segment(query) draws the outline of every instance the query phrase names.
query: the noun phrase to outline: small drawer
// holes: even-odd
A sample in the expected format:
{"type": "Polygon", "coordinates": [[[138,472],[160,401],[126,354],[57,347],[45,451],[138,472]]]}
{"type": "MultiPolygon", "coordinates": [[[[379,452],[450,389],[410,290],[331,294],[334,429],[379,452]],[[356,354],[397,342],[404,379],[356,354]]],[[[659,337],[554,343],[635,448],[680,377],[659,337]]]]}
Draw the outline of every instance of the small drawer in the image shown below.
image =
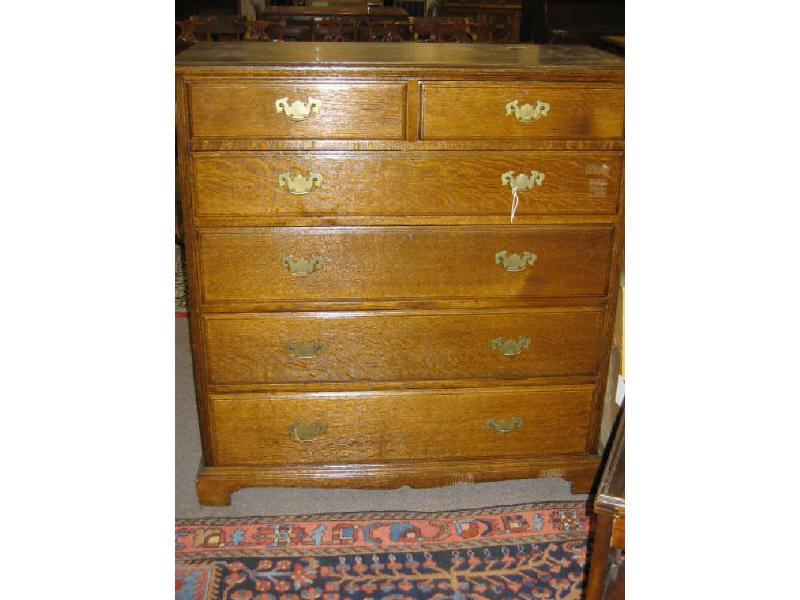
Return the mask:
{"type": "Polygon", "coordinates": [[[288,227],[251,229],[231,228],[198,230],[202,299],[204,303],[235,302],[267,303],[324,301],[415,300],[480,298],[603,296],[607,293],[613,234],[611,225],[558,227],[501,225],[491,226],[288,227]]]}
{"type": "Polygon", "coordinates": [[[623,134],[624,112],[624,87],[619,85],[590,84],[586,85],[526,83],[522,82],[486,83],[443,82],[422,84],[422,139],[592,139],[621,138],[623,134]]]}
{"type": "Polygon", "coordinates": [[[334,139],[400,139],[404,137],[405,86],[401,84],[289,84],[282,85],[256,84],[209,84],[193,84],[190,88],[191,128],[193,137],[206,138],[334,139]]]}
{"type": "Polygon", "coordinates": [[[512,200],[511,184],[520,184],[518,215],[581,214],[612,214],[616,213],[622,166],[621,153],[608,152],[440,151],[416,152],[220,152],[192,154],[195,212],[197,216],[374,216],[509,214],[512,200]],[[523,183],[533,183],[527,190],[523,183]]]}
{"type": "Polygon", "coordinates": [[[595,375],[598,369],[600,337],[603,309],[525,309],[319,312],[244,314],[207,314],[202,317],[207,347],[209,381],[214,384],[286,384],[318,382],[424,381],[474,379],[526,379],[540,376],[595,375]]]}
{"type": "Polygon", "coordinates": [[[220,464],[351,463],[369,461],[389,461],[568,454],[585,452],[590,419],[591,386],[563,387],[552,388],[469,389],[457,391],[404,391],[306,394],[211,394],[215,451],[220,464]]]}

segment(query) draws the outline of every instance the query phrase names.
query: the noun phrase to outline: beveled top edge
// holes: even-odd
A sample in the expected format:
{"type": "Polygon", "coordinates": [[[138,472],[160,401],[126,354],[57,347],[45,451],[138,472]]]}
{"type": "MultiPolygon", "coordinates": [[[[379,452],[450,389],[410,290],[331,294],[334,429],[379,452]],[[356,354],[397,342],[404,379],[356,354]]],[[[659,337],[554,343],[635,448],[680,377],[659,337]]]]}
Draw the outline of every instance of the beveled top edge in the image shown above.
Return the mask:
{"type": "Polygon", "coordinates": [[[190,70],[194,67],[254,68],[295,67],[419,67],[535,70],[540,69],[624,69],[624,59],[588,46],[517,44],[446,44],[424,43],[313,42],[202,42],[188,48],[176,56],[176,69],[180,71],[190,70]]]}

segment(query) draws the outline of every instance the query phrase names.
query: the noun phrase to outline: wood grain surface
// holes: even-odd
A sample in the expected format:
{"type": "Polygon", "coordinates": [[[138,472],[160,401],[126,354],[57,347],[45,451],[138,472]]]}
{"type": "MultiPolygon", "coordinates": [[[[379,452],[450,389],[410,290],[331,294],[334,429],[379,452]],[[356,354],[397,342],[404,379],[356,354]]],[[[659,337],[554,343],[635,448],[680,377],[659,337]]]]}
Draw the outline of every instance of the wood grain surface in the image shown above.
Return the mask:
{"type": "Polygon", "coordinates": [[[199,472],[197,482],[198,501],[203,505],[221,506],[230,504],[232,493],[242,488],[256,486],[338,488],[395,488],[405,485],[418,488],[425,487],[459,485],[498,480],[538,477],[561,477],[572,484],[573,492],[580,495],[591,491],[601,460],[597,455],[575,454],[571,455],[503,457],[472,459],[449,459],[444,457],[433,460],[419,460],[346,464],[313,464],[289,463],[268,465],[206,466],[199,472]]]}
{"type": "Polygon", "coordinates": [[[592,392],[591,385],[573,388],[511,388],[496,390],[472,389],[453,391],[430,391],[402,390],[389,392],[320,394],[246,395],[241,394],[211,395],[217,440],[216,453],[220,464],[319,463],[343,463],[421,459],[540,455],[584,451],[589,419],[589,404],[592,392]],[[326,430],[312,441],[299,441],[290,433],[289,426],[325,423],[326,430]],[[522,419],[519,429],[501,434],[487,426],[487,422],[509,420],[515,417],[522,419]]]}
{"type": "Polygon", "coordinates": [[[497,298],[524,297],[605,296],[607,290],[612,234],[611,226],[538,227],[534,226],[410,227],[313,228],[283,228],[200,230],[198,243],[202,274],[203,302],[258,302],[349,301],[379,299],[497,298]],[[298,258],[320,257],[325,261],[321,270],[302,277],[292,275],[281,260],[288,255],[298,258]],[[496,252],[506,251],[508,256],[530,252],[536,256],[533,264],[518,272],[508,272],[495,259],[496,252]]]}
{"type": "Polygon", "coordinates": [[[624,87],[616,85],[577,86],[568,84],[548,85],[531,82],[485,83],[447,82],[422,83],[422,122],[421,139],[524,138],[553,138],[576,139],[620,138],[623,132],[624,100],[624,87]],[[521,123],[513,116],[506,116],[506,104],[515,100],[535,105],[538,99],[551,105],[548,114],[531,123],[521,123]]]}
{"type": "Polygon", "coordinates": [[[368,311],[225,315],[204,315],[203,320],[208,349],[209,381],[216,384],[393,381],[452,379],[517,379],[548,375],[593,374],[598,370],[599,335],[603,309],[533,310],[502,309],[479,311],[368,311]],[[327,343],[327,350],[313,359],[294,358],[286,348],[291,342],[310,343],[315,340],[327,343]],[[498,338],[518,340],[520,336],[531,339],[530,347],[514,357],[507,357],[492,348],[492,340],[498,338]]]}
{"type": "Polygon", "coordinates": [[[587,493],[599,468],[598,435],[618,279],[623,259],[624,59],[579,46],[314,43],[272,44],[216,43],[194,45],[176,58],[178,150],[187,251],[194,363],[204,461],[196,487],[202,504],[227,504],[233,491],[248,486],[380,487],[448,485],[522,477],[563,477],[587,493]],[[512,193],[501,181],[502,173],[529,174],[532,169],[546,174],[541,186],[522,193],[514,222],[509,224],[512,193]],[[275,110],[275,100],[286,97],[288,102],[321,100],[320,111],[297,123],[275,110]],[[550,104],[547,115],[527,125],[506,114],[507,102],[550,104]],[[307,277],[293,277],[281,262],[287,256],[304,259],[319,256],[325,265],[307,277]],[[324,420],[329,428],[310,444],[288,437],[293,418],[301,425],[324,420]],[[322,184],[305,195],[291,194],[277,178],[320,174],[322,184]],[[524,270],[509,274],[493,258],[500,251],[538,257],[524,270]],[[286,345],[318,341],[327,344],[313,359],[292,355],[286,345]],[[487,419],[508,420],[522,418],[522,428],[504,435],[485,429],[487,419]],[[503,356],[491,340],[532,340],[516,357],[503,356]]]}
{"type": "Polygon", "coordinates": [[[246,138],[251,137],[303,139],[325,138],[332,139],[400,139],[404,138],[405,86],[401,84],[380,83],[366,84],[308,84],[287,82],[279,85],[247,85],[196,84],[189,87],[191,107],[191,130],[193,136],[201,137],[246,138]],[[286,96],[290,104],[298,100],[306,104],[312,97],[321,103],[319,111],[311,114],[303,121],[292,122],[284,113],[276,112],[275,101],[286,96]]]}
{"type": "Polygon", "coordinates": [[[616,212],[622,153],[506,151],[498,152],[431,151],[410,153],[395,152],[284,152],[268,153],[220,152],[192,154],[197,216],[324,215],[469,215],[494,214],[509,215],[512,196],[510,187],[501,183],[501,175],[508,171],[529,175],[533,169],[546,175],[542,185],[520,193],[519,215],[552,214],[612,214],[616,212]],[[279,185],[279,175],[286,172],[296,175],[320,174],[324,181],[305,195],[294,195],[279,185]]]}
{"type": "Polygon", "coordinates": [[[570,73],[587,75],[597,79],[599,71],[613,70],[622,75],[624,60],[612,54],[586,46],[560,45],[444,44],[394,43],[389,44],[316,42],[293,42],[289,44],[262,44],[235,42],[197,43],[181,53],[175,59],[177,72],[186,75],[210,71],[217,76],[232,72],[267,72],[275,70],[285,73],[306,67],[319,68],[319,76],[332,78],[354,68],[366,68],[373,73],[381,68],[396,67],[404,74],[413,69],[434,72],[438,69],[483,69],[503,73],[510,71],[524,70],[529,74],[537,69],[557,74],[570,73]]]}
{"type": "MultiPolygon", "coordinates": [[[[624,150],[624,139],[580,139],[576,140],[562,139],[488,139],[452,140],[415,140],[416,128],[406,140],[292,139],[246,138],[191,138],[187,145],[189,150],[195,152],[292,151],[312,152],[317,151],[375,152],[412,150],[416,152],[461,150],[476,151],[569,151],[620,152],[624,150]]],[[[418,107],[416,102],[408,102],[407,107],[407,128],[415,128],[418,124],[416,119],[411,123],[418,107]]]]}

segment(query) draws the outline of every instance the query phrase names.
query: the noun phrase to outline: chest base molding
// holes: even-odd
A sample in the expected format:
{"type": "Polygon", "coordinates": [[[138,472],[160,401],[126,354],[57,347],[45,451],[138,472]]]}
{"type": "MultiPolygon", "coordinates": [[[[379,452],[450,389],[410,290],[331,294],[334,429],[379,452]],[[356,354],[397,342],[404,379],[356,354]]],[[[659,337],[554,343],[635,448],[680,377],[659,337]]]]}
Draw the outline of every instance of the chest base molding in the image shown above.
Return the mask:
{"type": "Polygon", "coordinates": [[[407,486],[417,488],[448,486],[522,478],[561,477],[572,484],[572,493],[588,493],[594,484],[600,465],[600,457],[595,455],[571,455],[542,458],[523,457],[513,458],[413,461],[361,464],[301,465],[278,465],[203,467],[199,473],[196,485],[199,504],[211,506],[230,506],[232,493],[247,487],[297,487],[320,488],[389,489],[407,486]]]}

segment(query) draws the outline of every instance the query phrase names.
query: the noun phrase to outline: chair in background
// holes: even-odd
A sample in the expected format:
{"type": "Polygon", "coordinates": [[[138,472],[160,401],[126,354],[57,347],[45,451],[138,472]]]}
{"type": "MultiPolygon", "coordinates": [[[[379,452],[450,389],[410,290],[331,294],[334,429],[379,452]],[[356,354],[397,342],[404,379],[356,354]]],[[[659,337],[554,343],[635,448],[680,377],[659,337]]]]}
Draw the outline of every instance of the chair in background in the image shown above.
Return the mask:
{"type": "Polygon", "coordinates": [[[410,19],[412,35],[412,40],[415,42],[437,42],[437,30],[438,17],[413,17],[410,19]]]}
{"type": "Polygon", "coordinates": [[[491,43],[515,43],[519,41],[519,35],[521,15],[514,12],[488,12],[482,16],[482,20],[481,24],[483,29],[480,40],[491,43]]]}
{"type": "Polygon", "coordinates": [[[311,32],[312,36],[312,41],[335,42],[358,41],[359,25],[358,21],[354,20],[341,20],[332,19],[313,23],[311,32]]]}
{"type": "Polygon", "coordinates": [[[480,25],[480,37],[476,41],[492,43],[518,43],[520,39],[520,31],[522,16],[522,0],[435,0],[430,9],[432,14],[442,17],[450,17],[467,18],[470,23],[480,25]]]}
{"type": "Polygon", "coordinates": [[[412,39],[416,42],[463,43],[470,43],[477,42],[480,38],[480,26],[464,18],[420,17],[414,17],[412,21],[412,39]]]}
{"type": "Polygon", "coordinates": [[[625,436],[624,401],[612,436],[594,501],[594,512],[597,518],[592,553],[589,563],[589,572],[585,590],[585,600],[624,600],[625,567],[624,562],[625,540],[625,436]]]}
{"type": "MultiPolygon", "coordinates": [[[[243,29],[243,33],[241,39],[247,39],[247,31],[253,29],[253,23],[260,22],[271,23],[267,27],[267,37],[257,41],[311,41],[313,22],[306,18],[302,18],[296,19],[288,17],[284,17],[278,18],[276,15],[273,19],[265,18],[254,20],[250,17],[243,18],[240,22],[243,29]],[[282,25],[279,39],[277,38],[276,33],[278,24],[282,25]]],[[[265,13],[261,13],[263,18],[265,13]]]]}
{"type": "Polygon", "coordinates": [[[198,20],[194,17],[189,17],[189,19],[184,21],[176,21],[176,54],[194,44],[200,41],[212,41],[210,27],[208,22],[198,20]]]}
{"type": "Polygon", "coordinates": [[[409,36],[409,21],[369,21],[368,25],[369,37],[369,42],[401,42],[407,40],[409,36]]]}
{"type": "Polygon", "coordinates": [[[241,40],[246,41],[283,41],[286,27],[286,21],[248,20],[244,21],[239,21],[241,28],[241,40]]]}
{"type": "Polygon", "coordinates": [[[367,4],[367,0],[306,0],[305,6],[314,7],[324,7],[348,9],[361,9],[366,10],[367,4]]]}
{"type": "Polygon", "coordinates": [[[237,14],[223,13],[217,11],[213,9],[199,10],[198,18],[209,23],[212,41],[234,41],[240,39],[240,27],[238,23],[240,18],[237,14]]]}
{"type": "Polygon", "coordinates": [[[477,24],[469,22],[467,19],[440,19],[437,24],[437,41],[444,43],[473,43],[479,41],[479,29],[477,24]]]}

